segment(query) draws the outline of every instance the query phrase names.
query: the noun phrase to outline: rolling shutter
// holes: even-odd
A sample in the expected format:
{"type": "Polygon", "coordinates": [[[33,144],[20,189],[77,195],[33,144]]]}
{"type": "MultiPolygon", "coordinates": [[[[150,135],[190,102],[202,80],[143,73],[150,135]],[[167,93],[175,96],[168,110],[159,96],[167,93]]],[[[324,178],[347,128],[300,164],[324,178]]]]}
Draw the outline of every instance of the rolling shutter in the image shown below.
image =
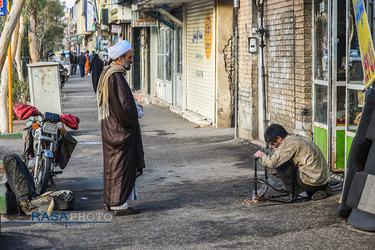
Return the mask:
{"type": "Polygon", "coordinates": [[[187,29],[186,34],[187,40],[186,44],[187,48],[187,100],[187,109],[197,113],[213,121],[214,121],[215,93],[215,39],[214,32],[215,28],[214,15],[214,4],[212,0],[200,1],[193,2],[187,5],[187,29]]]}

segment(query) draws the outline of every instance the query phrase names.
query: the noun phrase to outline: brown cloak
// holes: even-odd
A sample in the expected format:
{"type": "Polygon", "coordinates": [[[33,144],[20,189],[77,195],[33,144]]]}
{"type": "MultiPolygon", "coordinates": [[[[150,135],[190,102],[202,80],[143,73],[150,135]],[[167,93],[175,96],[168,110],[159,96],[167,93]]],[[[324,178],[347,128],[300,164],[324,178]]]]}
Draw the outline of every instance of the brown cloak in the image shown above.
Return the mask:
{"type": "Polygon", "coordinates": [[[131,90],[122,73],[114,73],[109,77],[108,84],[108,88],[109,96],[108,100],[109,108],[109,117],[105,119],[101,120],[102,140],[103,146],[103,155],[104,167],[103,171],[104,183],[103,198],[105,206],[119,206],[126,202],[135,184],[136,177],[142,174],[142,171],[145,166],[144,161],[144,154],[140,128],[138,118],[138,114],[135,101],[131,90]]]}

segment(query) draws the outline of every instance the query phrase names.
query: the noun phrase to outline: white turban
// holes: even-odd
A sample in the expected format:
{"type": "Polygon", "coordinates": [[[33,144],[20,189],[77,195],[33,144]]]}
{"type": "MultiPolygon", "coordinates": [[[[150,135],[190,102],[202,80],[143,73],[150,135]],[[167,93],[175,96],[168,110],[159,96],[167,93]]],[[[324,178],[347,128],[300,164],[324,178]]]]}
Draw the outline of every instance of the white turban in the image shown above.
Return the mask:
{"type": "Polygon", "coordinates": [[[128,51],[131,50],[131,45],[128,41],[124,40],[122,40],[115,44],[115,45],[108,48],[108,53],[109,59],[115,60],[117,59],[128,51]]]}

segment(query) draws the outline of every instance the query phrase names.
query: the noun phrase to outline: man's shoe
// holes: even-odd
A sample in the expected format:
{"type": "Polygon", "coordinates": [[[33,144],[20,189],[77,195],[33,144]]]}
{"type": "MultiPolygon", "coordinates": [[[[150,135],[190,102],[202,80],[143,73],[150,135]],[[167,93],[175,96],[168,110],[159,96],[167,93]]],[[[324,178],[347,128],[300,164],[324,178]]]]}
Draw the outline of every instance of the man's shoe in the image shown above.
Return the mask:
{"type": "Polygon", "coordinates": [[[327,198],[328,195],[326,191],[320,190],[316,192],[312,195],[311,199],[314,200],[319,200],[327,198]]]}
{"type": "Polygon", "coordinates": [[[27,215],[31,215],[33,211],[34,212],[35,212],[39,210],[37,206],[33,205],[30,201],[31,200],[24,200],[26,201],[21,201],[19,204],[22,211],[27,215]]]}
{"type": "Polygon", "coordinates": [[[332,190],[330,186],[331,185],[328,185],[325,190],[325,191],[328,195],[331,194],[332,190]]]}
{"type": "Polygon", "coordinates": [[[135,209],[130,207],[129,208],[121,210],[113,210],[113,214],[116,216],[131,215],[135,214],[139,214],[140,212],[140,210],[139,209],[135,209]]]}

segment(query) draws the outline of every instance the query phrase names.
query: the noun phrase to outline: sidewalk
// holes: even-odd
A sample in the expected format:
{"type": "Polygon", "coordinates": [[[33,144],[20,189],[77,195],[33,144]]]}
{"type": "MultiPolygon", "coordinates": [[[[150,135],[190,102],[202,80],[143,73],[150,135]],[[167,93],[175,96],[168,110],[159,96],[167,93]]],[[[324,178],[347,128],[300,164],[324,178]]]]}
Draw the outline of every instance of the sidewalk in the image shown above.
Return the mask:
{"type": "MultiPolygon", "coordinates": [[[[341,194],[338,190],[325,200],[286,204],[271,202],[252,202],[254,168],[253,155],[259,147],[241,140],[234,140],[234,129],[201,128],[165,108],[149,104],[144,105],[144,117],[140,120],[144,146],[146,166],[144,174],[137,179],[139,200],[129,204],[141,210],[140,214],[132,216],[115,217],[110,213],[104,213],[102,198],[103,181],[102,176],[102,152],[100,124],[97,120],[97,112],[95,95],[92,89],[90,77],[81,78],[76,76],[69,79],[63,90],[63,105],[64,113],[70,113],[78,116],[81,120],[79,129],[71,132],[79,143],[76,148],[68,165],[55,180],[58,189],[68,189],[74,191],[76,202],[73,211],[66,211],[68,215],[79,214],[85,219],[88,215],[112,216],[107,224],[90,223],[82,224],[49,222],[44,224],[36,222],[26,216],[2,216],[2,222],[8,222],[1,225],[0,249],[11,249],[141,249],[292,249],[372,249],[375,244],[375,234],[363,232],[350,227],[343,218],[338,217],[335,211],[341,194]]],[[[10,151],[21,153],[23,140],[0,140],[0,155],[10,151]]]]}

